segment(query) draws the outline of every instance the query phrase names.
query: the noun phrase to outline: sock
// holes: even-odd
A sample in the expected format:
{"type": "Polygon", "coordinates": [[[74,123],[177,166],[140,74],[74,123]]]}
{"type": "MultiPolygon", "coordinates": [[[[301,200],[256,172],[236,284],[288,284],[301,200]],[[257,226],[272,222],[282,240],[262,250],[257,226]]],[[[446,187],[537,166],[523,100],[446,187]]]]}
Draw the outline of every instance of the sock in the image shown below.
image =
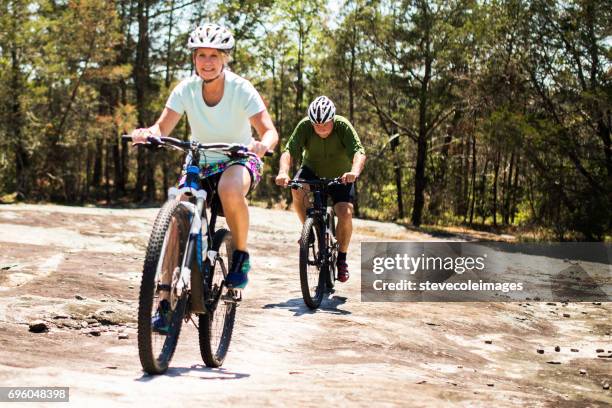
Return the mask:
{"type": "Polygon", "coordinates": [[[238,250],[234,250],[232,258],[232,266],[237,262],[238,262],[242,265],[244,265],[244,263],[249,261],[249,253],[245,251],[238,250]]]}
{"type": "Polygon", "coordinates": [[[338,255],[337,258],[337,262],[346,262],[347,254],[347,253],[338,251],[338,255]]]}
{"type": "Polygon", "coordinates": [[[249,254],[248,252],[235,249],[233,253],[233,258],[242,257],[249,258],[249,254]]]}

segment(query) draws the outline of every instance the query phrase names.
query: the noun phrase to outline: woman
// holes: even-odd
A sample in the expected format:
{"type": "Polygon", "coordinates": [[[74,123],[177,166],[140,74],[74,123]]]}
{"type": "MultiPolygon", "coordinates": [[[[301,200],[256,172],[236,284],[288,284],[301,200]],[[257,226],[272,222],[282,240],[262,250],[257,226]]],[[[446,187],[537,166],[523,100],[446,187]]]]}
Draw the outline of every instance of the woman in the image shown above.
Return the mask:
{"type": "Polygon", "coordinates": [[[180,82],[173,90],[160,117],[154,125],[148,128],[137,129],[131,134],[135,144],[146,142],[148,136],[168,136],[179,121],[183,113],[187,114],[193,140],[203,143],[238,143],[246,145],[258,158],[231,160],[223,154],[206,153],[202,158],[202,177],[218,177],[218,191],[227,223],[231,231],[235,250],[233,255],[232,266],[227,278],[228,287],[242,289],[246,287],[250,267],[247,240],[249,224],[249,214],[246,196],[250,188],[255,186],[261,177],[261,157],[275,146],[278,140],[278,135],[261,97],[249,81],[225,69],[235,41],[232,35],[226,28],[213,24],[205,24],[198,27],[189,35],[188,46],[192,53],[196,74],[180,82]],[[262,140],[257,141],[252,138],[251,125],[257,132],[262,140]]]}

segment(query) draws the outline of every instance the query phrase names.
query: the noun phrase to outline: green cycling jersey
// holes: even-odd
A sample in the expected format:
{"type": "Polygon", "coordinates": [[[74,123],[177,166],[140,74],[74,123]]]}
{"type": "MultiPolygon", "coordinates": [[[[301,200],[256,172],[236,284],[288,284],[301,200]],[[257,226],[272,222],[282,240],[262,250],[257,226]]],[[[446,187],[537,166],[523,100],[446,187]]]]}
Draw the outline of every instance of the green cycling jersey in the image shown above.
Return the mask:
{"type": "Polygon", "coordinates": [[[317,176],[325,178],[333,178],[338,177],[351,170],[353,157],[357,153],[366,154],[355,129],[344,116],[335,115],[333,129],[329,137],[323,138],[316,134],[313,126],[308,117],[304,118],[299,122],[284,148],[294,160],[301,159],[301,164],[313,170],[317,176]]]}

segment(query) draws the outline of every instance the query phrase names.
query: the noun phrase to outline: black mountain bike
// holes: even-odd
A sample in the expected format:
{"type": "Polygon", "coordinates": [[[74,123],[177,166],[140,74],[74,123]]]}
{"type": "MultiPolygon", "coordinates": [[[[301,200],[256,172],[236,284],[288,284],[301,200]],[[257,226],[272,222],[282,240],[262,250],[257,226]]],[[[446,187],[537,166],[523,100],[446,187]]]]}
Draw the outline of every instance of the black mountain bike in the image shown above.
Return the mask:
{"type": "Polygon", "coordinates": [[[294,189],[303,189],[304,184],[308,184],[313,195],[313,206],[307,209],[306,219],[302,231],[300,242],[299,261],[301,290],[305,304],[312,309],[318,308],[326,292],[333,289],[337,277],[336,264],[338,249],[338,244],[335,238],[335,214],[332,207],[327,207],[328,190],[330,186],[342,184],[340,178],[330,179],[306,180],[298,179],[290,181],[288,186],[294,189]]]}
{"type": "MultiPolygon", "coordinates": [[[[145,372],[152,374],[161,374],[166,371],[176,348],[183,321],[191,320],[198,329],[201,356],[207,367],[221,367],[230,345],[237,307],[241,299],[240,291],[229,290],[225,284],[225,279],[231,266],[233,250],[230,230],[224,229],[215,230],[216,219],[221,211],[219,199],[215,200],[216,188],[212,188],[212,200],[207,200],[207,192],[202,186],[207,180],[200,180],[200,152],[205,151],[221,152],[232,158],[253,156],[244,145],[230,144],[203,144],[164,137],[159,138],[149,137],[146,147],[166,147],[178,149],[188,153],[189,160],[184,187],[179,188],[173,187],[168,190],[168,200],[159,211],[148,244],[144,264],[139,297],[138,324],[138,345],[140,361],[145,372]],[[162,334],[152,329],[152,319],[162,298],[170,303],[169,332],[162,334]],[[207,202],[212,203],[210,210],[210,220],[207,214],[207,202]],[[198,324],[194,321],[192,315],[198,316],[198,324]]],[[[126,134],[122,139],[131,140],[126,134]]]]}

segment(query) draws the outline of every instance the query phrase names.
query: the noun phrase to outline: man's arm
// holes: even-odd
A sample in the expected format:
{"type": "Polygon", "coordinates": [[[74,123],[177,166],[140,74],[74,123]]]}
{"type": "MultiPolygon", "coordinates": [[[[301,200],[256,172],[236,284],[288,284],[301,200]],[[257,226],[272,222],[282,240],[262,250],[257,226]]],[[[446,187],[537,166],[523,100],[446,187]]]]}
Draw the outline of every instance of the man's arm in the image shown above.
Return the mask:
{"type": "Polygon", "coordinates": [[[365,163],[366,159],[366,155],[358,152],[353,155],[353,161],[351,171],[343,174],[342,177],[342,183],[353,183],[359,176],[363,170],[365,163]]]}
{"type": "Polygon", "coordinates": [[[343,142],[346,148],[347,153],[353,157],[351,171],[343,174],[342,179],[342,183],[353,183],[359,176],[363,170],[366,158],[365,150],[355,129],[347,120],[345,123],[345,132],[341,132],[341,137],[345,138],[343,142]]]}

